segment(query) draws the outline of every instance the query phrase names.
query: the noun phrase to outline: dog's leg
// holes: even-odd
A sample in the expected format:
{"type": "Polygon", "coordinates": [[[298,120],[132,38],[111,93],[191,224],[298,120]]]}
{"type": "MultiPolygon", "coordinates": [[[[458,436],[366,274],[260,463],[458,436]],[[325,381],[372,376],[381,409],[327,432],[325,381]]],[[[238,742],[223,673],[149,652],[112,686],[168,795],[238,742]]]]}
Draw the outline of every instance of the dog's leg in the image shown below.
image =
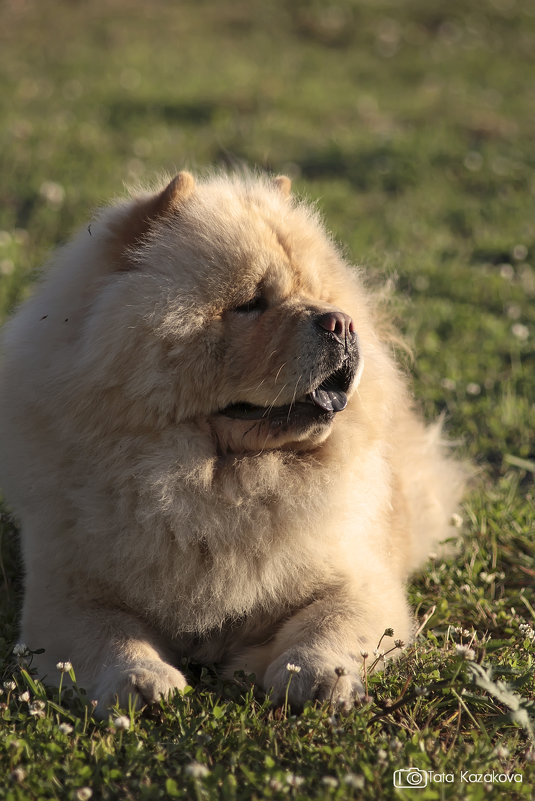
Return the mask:
{"type": "Polygon", "coordinates": [[[35,655],[33,665],[47,684],[57,684],[60,678],[56,663],[67,661],[72,663],[78,685],[86,689],[89,700],[97,700],[96,713],[97,717],[105,717],[109,707],[118,701],[120,706],[128,708],[129,700],[140,706],[158,701],[161,696],[167,697],[176,690],[183,690],[187,683],[184,675],[170,664],[171,654],[156,633],[134,616],[121,610],[108,609],[101,605],[80,604],[67,595],[62,605],[55,599],[40,595],[36,598],[28,591],[23,615],[22,638],[31,649],[37,649],[45,643],[47,647],[43,654],[35,655]]]}
{"type": "MultiPolygon", "coordinates": [[[[266,691],[272,691],[272,701],[279,705],[288,697],[289,703],[299,710],[307,699],[330,700],[337,705],[346,706],[352,704],[357,694],[363,693],[362,674],[363,654],[368,654],[368,666],[377,658],[374,654],[386,629],[393,629],[393,636],[384,639],[380,647],[382,652],[394,646],[394,640],[409,641],[412,631],[412,623],[401,583],[393,588],[393,578],[375,584],[359,592],[352,588],[335,592],[327,597],[312,603],[295,614],[283,624],[271,642],[258,648],[252,648],[242,656],[245,669],[254,671],[260,683],[266,691]]],[[[239,660],[235,660],[233,667],[237,669],[239,660]]]]}

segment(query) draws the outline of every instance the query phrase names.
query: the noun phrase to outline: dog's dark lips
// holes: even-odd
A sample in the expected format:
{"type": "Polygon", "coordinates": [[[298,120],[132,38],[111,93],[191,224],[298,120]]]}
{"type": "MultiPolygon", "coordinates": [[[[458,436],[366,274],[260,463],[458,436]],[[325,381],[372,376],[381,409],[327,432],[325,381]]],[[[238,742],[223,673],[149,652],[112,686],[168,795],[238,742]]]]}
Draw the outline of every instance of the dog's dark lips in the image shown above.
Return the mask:
{"type": "Polygon", "coordinates": [[[305,395],[300,397],[290,404],[283,406],[256,406],[245,402],[228,405],[218,413],[234,419],[247,420],[264,420],[272,422],[279,420],[284,420],[289,423],[294,420],[326,421],[331,420],[336,413],[344,410],[348,403],[347,392],[354,377],[354,367],[347,361],[340,368],[329,375],[318,385],[305,395]]]}

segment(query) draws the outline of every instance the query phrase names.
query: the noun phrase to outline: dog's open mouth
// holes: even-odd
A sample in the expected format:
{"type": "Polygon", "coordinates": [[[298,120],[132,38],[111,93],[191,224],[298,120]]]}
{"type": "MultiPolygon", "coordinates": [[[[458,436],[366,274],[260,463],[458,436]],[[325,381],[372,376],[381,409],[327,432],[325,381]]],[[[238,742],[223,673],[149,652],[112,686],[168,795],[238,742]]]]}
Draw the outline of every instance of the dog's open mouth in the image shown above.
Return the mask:
{"type": "Polygon", "coordinates": [[[230,405],[221,410],[220,414],[231,418],[243,420],[266,420],[272,422],[283,420],[287,422],[309,420],[328,421],[337,413],[345,409],[348,401],[347,394],[355,375],[355,366],[349,359],[338,369],[332,373],[317,386],[307,393],[285,406],[257,406],[244,402],[230,405]]]}

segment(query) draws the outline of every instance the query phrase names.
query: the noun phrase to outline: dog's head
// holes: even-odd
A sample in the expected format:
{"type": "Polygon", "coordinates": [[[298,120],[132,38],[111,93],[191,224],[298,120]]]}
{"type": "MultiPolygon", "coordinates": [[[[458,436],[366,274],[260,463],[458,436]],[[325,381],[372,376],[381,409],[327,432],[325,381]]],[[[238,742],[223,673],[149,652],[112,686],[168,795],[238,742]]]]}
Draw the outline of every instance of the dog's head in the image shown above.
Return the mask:
{"type": "Polygon", "coordinates": [[[236,399],[210,416],[221,447],[235,451],[279,447],[287,445],[304,447],[320,443],[328,434],[336,415],[343,412],[357,384],[362,364],[355,324],[349,315],[339,309],[305,297],[286,298],[275,292],[266,297],[260,288],[254,299],[226,312],[230,341],[228,373],[236,399]]]}
{"type": "Polygon", "coordinates": [[[94,304],[86,335],[85,362],[92,361],[90,373],[99,375],[130,403],[127,415],[136,410],[157,426],[196,420],[203,431],[210,431],[220,453],[249,453],[276,448],[313,449],[326,439],[349,405],[361,378],[364,357],[362,332],[369,329],[367,306],[353,272],[346,266],[313,210],[292,198],[288,178],[270,179],[215,177],[196,182],[189,173],[180,173],[166,188],[106,213],[101,219],[111,269],[100,290],[100,303],[94,304]]]}

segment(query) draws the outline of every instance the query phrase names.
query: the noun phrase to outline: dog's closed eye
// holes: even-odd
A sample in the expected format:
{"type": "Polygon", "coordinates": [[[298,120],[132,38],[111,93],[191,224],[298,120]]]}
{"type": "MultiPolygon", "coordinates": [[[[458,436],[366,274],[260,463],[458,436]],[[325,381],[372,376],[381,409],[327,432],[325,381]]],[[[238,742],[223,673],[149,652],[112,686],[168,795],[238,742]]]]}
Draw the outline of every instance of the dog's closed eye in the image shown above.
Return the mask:
{"type": "Polygon", "coordinates": [[[266,299],[258,292],[255,296],[248,301],[235,307],[231,310],[239,314],[262,313],[267,309],[268,304],[266,299]]]}

